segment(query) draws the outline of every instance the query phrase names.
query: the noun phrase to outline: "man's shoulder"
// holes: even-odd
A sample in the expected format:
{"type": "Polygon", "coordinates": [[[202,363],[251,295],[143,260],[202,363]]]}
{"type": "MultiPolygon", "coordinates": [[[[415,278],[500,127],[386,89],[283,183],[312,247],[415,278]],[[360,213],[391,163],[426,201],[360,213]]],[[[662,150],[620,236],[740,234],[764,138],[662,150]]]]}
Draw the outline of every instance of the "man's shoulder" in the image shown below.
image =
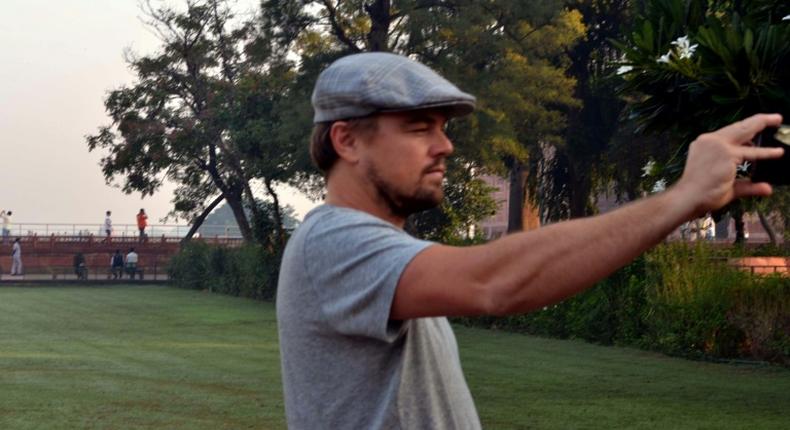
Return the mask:
{"type": "Polygon", "coordinates": [[[361,227],[369,227],[389,229],[400,232],[395,226],[379,218],[365,212],[349,208],[334,206],[325,204],[314,209],[307,214],[303,222],[299,227],[294,234],[293,239],[311,241],[329,234],[340,233],[344,235],[353,234],[354,229],[361,227]]]}
{"type": "Polygon", "coordinates": [[[302,259],[309,261],[334,261],[343,260],[395,244],[401,244],[419,241],[392,224],[370,214],[353,209],[328,205],[322,205],[309,212],[304,220],[291,237],[285,251],[285,260],[302,259]]]}

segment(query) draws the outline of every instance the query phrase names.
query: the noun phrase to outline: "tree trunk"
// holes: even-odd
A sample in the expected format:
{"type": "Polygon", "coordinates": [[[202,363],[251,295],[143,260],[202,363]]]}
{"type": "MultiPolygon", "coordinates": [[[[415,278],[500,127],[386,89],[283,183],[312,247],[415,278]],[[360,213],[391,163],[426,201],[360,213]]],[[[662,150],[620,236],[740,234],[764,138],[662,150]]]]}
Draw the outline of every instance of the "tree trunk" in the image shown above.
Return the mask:
{"type": "Polygon", "coordinates": [[[776,234],[774,230],[766,216],[761,212],[763,211],[758,210],[757,213],[762,226],[768,235],[771,245],[776,246],[777,243],[776,234]]]}
{"type": "Polygon", "coordinates": [[[371,29],[367,36],[368,40],[368,49],[373,52],[382,51],[389,51],[388,41],[389,35],[389,29],[391,21],[391,0],[376,0],[364,6],[371,20],[371,29]]]}
{"type": "Polygon", "coordinates": [[[579,168],[571,163],[570,166],[571,171],[569,173],[570,178],[569,183],[569,214],[571,219],[575,218],[579,218],[591,215],[589,205],[591,186],[588,172],[579,173],[579,168]]]}
{"type": "Polygon", "coordinates": [[[278,244],[281,250],[285,247],[285,235],[282,217],[278,196],[272,185],[271,180],[267,179],[264,181],[267,191],[273,200],[275,222],[276,222],[278,244]]]}
{"type": "Polygon", "coordinates": [[[525,173],[524,166],[518,161],[513,161],[510,171],[509,178],[509,193],[508,216],[508,222],[507,233],[519,232],[523,230],[523,213],[525,189],[525,173]]]}
{"type": "Polygon", "coordinates": [[[245,212],[242,198],[243,192],[239,189],[238,192],[226,193],[225,198],[232,211],[239,228],[241,235],[246,242],[251,242],[253,238],[252,230],[245,212]]]}
{"type": "Polygon", "coordinates": [[[191,240],[206,218],[213,210],[218,204],[224,200],[224,195],[221,195],[214,199],[203,211],[200,215],[193,219],[191,228],[186,235],[181,241],[182,246],[191,240]]]}
{"type": "Polygon", "coordinates": [[[731,213],[735,224],[736,236],[734,244],[737,245],[743,245],[745,242],[745,224],[743,218],[744,213],[742,208],[739,203],[735,203],[731,213]]]}

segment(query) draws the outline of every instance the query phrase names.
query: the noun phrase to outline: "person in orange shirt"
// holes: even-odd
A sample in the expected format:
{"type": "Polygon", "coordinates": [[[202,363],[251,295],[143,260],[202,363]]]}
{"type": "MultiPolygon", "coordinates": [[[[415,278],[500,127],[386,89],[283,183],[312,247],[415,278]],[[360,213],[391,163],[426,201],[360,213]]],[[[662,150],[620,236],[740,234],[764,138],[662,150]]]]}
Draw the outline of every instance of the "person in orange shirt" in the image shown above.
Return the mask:
{"type": "Polygon", "coordinates": [[[137,224],[140,234],[140,240],[141,242],[146,239],[145,230],[147,226],[147,221],[148,217],[143,208],[141,208],[139,212],[136,216],[137,220],[137,224]]]}

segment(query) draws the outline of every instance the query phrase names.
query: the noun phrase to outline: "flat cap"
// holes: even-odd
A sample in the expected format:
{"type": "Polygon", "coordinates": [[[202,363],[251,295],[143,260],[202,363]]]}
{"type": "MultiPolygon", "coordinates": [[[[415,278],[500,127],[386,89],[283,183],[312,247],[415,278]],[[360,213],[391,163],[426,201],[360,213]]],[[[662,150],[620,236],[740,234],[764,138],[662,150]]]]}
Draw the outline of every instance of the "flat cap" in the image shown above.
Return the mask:
{"type": "Polygon", "coordinates": [[[461,116],[471,113],[475,107],[475,97],[462,91],[427,66],[403,56],[387,53],[376,52],[351,55],[338,59],[320,74],[312,95],[312,104],[314,108],[314,123],[326,122],[361,117],[380,112],[395,112],[431,108],[447,108],[447,116],[461,116]]]}

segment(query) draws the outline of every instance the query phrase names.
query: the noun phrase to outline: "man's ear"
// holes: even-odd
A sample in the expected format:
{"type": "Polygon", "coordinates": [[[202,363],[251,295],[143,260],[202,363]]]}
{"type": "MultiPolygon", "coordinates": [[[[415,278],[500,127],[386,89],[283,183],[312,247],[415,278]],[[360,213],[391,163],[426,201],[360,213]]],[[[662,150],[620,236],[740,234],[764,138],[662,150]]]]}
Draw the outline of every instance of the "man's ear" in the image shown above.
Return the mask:
{"type": "Polygon", "coordinates": [[[353,164],[359,160],[358,149],[359,143],[348,122],[344,121],[335,121],[330,128],[330,137],[333,147],[339,158],[353,164]]]}

